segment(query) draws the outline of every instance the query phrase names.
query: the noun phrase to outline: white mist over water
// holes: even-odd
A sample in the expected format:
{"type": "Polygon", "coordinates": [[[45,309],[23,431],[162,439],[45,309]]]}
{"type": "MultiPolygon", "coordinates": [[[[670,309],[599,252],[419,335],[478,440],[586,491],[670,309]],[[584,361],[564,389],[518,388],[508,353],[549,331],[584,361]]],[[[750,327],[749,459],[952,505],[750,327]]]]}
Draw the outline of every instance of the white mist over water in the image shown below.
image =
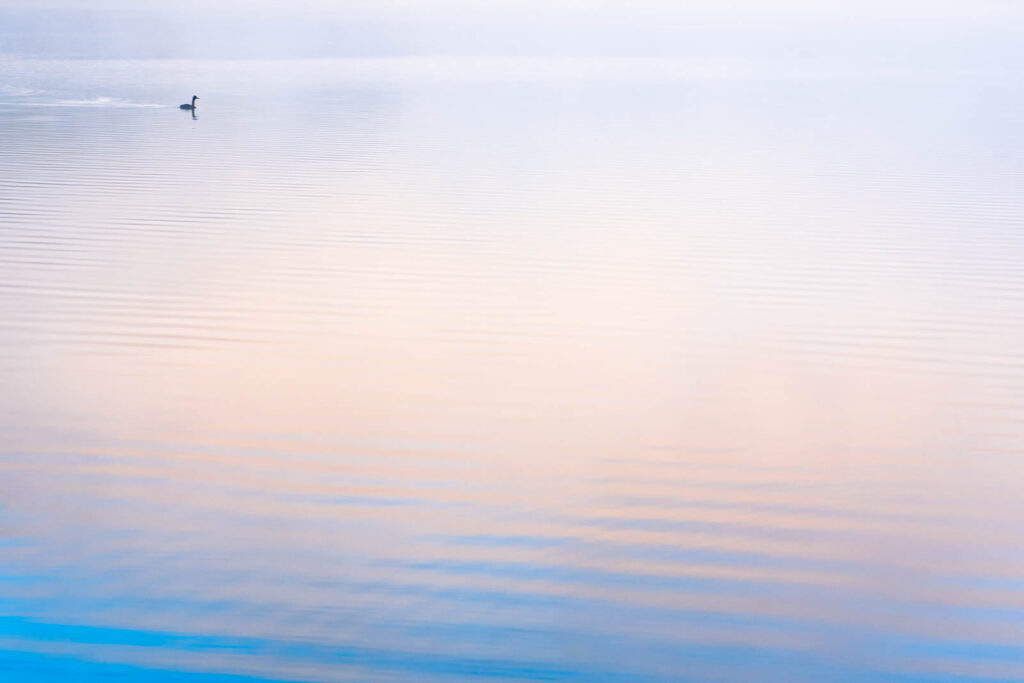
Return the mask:
{"type": "Polygon", "coordinates": [[[365,1],[241,2],[230,1],[158,3],[56,0],[49,2],[0,1],[0,52],[71,57],[161,57],[272,58],[431,55],[556,56],[841,60],[856,66],[884,64],[989,68],[1017,61],[1014,46],[1024,24],[1024,11],[1014,2],[913,2],[688,2],[369,2],[365,1]]]}

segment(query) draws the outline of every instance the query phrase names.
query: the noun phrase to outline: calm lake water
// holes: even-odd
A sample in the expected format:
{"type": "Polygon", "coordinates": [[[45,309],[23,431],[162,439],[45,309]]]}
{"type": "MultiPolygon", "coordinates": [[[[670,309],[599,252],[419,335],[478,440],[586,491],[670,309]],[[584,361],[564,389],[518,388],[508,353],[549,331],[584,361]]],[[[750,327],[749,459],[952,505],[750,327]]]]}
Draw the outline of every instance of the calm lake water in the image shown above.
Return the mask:
{"type": "Polygon", "coordinates": [[[17,683],[42,680],[305,681],[1024,681],[1024,85],[1006,74],[648,60],[47,61],[0,58],[0,679],[17,683]],[[176,108],[199,94],[197,118],[176,108]]]}

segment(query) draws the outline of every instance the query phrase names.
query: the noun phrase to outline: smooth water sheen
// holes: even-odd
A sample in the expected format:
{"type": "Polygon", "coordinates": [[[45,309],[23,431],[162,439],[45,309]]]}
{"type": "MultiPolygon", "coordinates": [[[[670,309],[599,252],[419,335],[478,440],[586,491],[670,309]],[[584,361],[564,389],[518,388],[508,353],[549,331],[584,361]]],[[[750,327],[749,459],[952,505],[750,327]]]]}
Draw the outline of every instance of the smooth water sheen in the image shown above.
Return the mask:
{"type": "Polygon", "coordinates": [[[619,60],[62,61],[0,59],[0,675],[5,682],[60,680],[515,681],[1024,681],[1024,113],[1021,79],[952,72],[619,60]],[[199,94],[197,118],[176,108],[199,94]]]}

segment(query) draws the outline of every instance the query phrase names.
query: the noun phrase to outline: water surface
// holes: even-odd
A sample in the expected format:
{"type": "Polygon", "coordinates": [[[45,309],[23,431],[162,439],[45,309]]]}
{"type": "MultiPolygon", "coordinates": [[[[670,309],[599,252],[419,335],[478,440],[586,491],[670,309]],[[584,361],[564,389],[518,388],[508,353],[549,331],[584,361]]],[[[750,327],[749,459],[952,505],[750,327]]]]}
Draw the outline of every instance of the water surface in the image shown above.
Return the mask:
{"type": "Polygon", "coordinates": [[[51,61],[0,59],[0,673],[6,681],[103,680],[471,681],[1007,681],[1024,679],[1024,231],[1022,90],[1004,74],[643,60],[51,61]],[[197,118],[176,108],[199,94],[197,118]]]}

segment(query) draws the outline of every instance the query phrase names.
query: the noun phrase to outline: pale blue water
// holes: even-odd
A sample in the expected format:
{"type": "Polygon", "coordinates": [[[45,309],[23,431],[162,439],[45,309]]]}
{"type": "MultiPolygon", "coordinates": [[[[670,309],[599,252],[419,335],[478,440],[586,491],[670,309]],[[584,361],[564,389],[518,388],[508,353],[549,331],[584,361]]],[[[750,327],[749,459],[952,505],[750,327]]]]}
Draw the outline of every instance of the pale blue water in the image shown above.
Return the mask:
{"type": "Polygon", "coordinates": [[[0,57],[0,676],[1,680],[308,681],[1024,681],[1024,215],[1021,84],[1013,70],[977,72],[650,60],[421,59],[290,61],[50,61],[0,57]],[[176,108],[199,94],[198,118],[176,108]]]}

